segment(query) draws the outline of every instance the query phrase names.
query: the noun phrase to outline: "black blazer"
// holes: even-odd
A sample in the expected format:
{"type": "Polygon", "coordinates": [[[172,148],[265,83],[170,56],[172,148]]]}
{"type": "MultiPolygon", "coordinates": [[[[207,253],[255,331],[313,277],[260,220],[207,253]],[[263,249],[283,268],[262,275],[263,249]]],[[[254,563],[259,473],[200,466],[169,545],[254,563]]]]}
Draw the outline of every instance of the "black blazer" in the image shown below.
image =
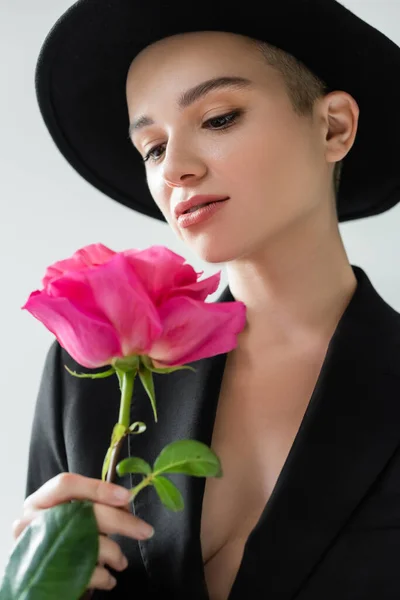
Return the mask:
{"type": "MultiPolygon", "coordinates": [[[[381,298],[362,269],[352,266],[358,281],[357,288],[332,337],[319,377],[300,427],[272,494],[258,523],[248,539],[239,571],[228,600],[258,599],[281,600],[400,600],[400,315],[381,298]]],[[[119,410],[119,390],[116,376],[100,380],[76,379],[63,368],[64,363],[79,372],[85,372],[55,341],[48,352],[40,386],[32,430],[26,492],[27,496],[60,471],[72,471],[100,479],[102,463],[119,410]]],[[[132,510],[155,527],[155,537],[141,543],[122,536],[114,536],[129,559],[129,566],[122,574],[111,570],[119,583],[112,592],[95,591],[93,599],[142,598],[208,600],[201,555],[200,520],[205,479],[176,474],[170,476],[183,493],[185,510],[174,514],[163,507],[152,487],[141,491],[132,510]]],[[[210,446],[221,380],[227,354],[190,363],[197,369],[196,373],[186,370],[154,377],[159,421],[154,423],[150,402],[139,381],[135,385],[130,421],[143,420],[147,425],[147,432],[127,439],[121,456],[139,456],[152,463],[166,443],[182,438],[199,439],[210,446]]],[[[117,481],[127,487],[140,482],[140,476],[128,476],[117,481]]],[[[233,301],[228,286],[217,301],[233,301]]]]}

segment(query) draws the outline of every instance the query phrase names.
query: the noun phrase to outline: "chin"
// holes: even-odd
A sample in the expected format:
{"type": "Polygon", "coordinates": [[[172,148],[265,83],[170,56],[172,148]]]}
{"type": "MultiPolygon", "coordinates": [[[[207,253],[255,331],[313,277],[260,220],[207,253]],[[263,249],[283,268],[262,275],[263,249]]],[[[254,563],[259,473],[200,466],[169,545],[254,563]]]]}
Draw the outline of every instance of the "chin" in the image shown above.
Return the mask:
{"type": "Polygon", "coordinates": [[[195,244],[189,244],[191,251],[200,259],[210,264],[217,264],[229,262],[238,258],[238,248],[232,247],[227,247],[223,240],[208,239],[203,240],[197,239],[195,244]]]}

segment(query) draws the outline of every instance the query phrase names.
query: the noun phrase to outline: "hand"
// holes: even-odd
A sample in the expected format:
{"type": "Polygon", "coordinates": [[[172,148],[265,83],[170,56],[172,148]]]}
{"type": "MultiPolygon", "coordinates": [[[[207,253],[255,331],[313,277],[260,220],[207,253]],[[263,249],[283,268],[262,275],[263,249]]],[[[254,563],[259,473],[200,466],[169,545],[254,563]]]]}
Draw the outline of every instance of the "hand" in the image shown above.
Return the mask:
{"type": "Polygon", "coordinates": [[[118,534],[138,540],[148,539],[152,535],[151,526],[130,513],[129,504],[130,495],[128,490],[119,485],[69,472],[59,474],[48,481],[32,494],[25,499],[23,517],[12,524],[13,535],[15,540],[32,520],[44,509],[73,500],[88,500],[93,502],[93,507],[99,530],[99,551],[98,562],[87,588],[110,590],[115,586],[116,581],[104,566],[106,564],[116,570],[121,571],[127,567],[128,563],[119,546],[116,542],[108,538],[106,534],[118,534]],[[123,492],[123,497],[119,498],[114,495],[116,491],[123,492]]]}

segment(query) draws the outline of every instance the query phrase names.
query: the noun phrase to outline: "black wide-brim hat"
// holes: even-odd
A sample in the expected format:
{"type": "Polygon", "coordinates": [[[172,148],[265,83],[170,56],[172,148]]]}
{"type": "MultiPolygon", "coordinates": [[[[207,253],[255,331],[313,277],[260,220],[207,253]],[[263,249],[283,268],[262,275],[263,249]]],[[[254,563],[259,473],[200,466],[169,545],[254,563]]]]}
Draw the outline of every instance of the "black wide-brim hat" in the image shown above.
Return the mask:
{"type": "Polygon", "coordinates": [[[339,222],[380,214],[392,207],[400,200],[399,140],[400,136],[400,88],[397,77],[400,72],[400,48],[383,34],[334,0],[249,0],[238,6],[223,0],[203,0],[201,4],[185,1],[166,2],[162,0],[79,0],[59,18],[45,39],[36,65],[36,92],[41,114],[56,145],[75,170],[96,188],[118,202],[140,213],[166,221],[148,190],[142,159],[128,137],[129,119],[125,93],[127,73],[132,60],[146,46],[167,36],[190,31],[212,30],[232,32],[268,42],[295,56],[328,85],[328,91],[342,90],[352,95],[360,107],[358,132],[353,146],[344,160],[337,205],[339,222]]]}

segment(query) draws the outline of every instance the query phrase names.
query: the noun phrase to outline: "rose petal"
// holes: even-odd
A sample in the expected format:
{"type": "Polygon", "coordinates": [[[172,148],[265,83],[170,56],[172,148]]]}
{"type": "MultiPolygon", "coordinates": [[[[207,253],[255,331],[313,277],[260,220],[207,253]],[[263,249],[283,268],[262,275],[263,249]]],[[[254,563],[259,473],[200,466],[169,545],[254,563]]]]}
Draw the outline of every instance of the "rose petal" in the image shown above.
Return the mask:
{"type": "Polygon", "coordinates": [[[77,271],[106,262],[116,253],[101,243],[96,243],[84,247],[78,250],[69,258],[57,262],[48,267],[42,282],[43,287],[46,288],[50,281],[55,278],[59,277],[68,272],[77,271]]]}
{"type": "Polygon", "coordinates": [[[173,297],[159,308],[159,315],[164,327],[163,332],[159,340],[155,342],[148,354],[152,358],[169,366],[181,365],[207,357],[228,352],[237,346],[237,334],[241,332],[245,325],[246,319],[246,308],[244,303],[240,302],[209,303],[199,302],[187,297],[173,297]]]}
{"type": "Polygon", "coordinates": [[[96,302],[97,308],[112,324],[120,341],[122,350],[124,356],[139,353],[145,354],[162,332],[162,326],[157,311],[143,286],[141,281],[128,261],[121,253],[117,253],[111,260],[95,268],[80,272],[79,276],[85,279],[85,283],[90,289],[96,302]]]}
{"type": "Polygon", "coordinates": [[[221,277],[221,271],[220,271],[203,280],[195,282],[191,284],[176,288],[166,292],[165,297],[165,301],[170,298],[177,296],[186,296],[198,301],[205,301],[207,297],[218,289],[221,277]]]}
{"type": "Polygon", "coordinates": [[[111,358],[122,356],[121,347],[111,324],[82,312],[66,298],[48,296],[45,292],[35,291],[30,296],[23,308],[29,311],[32,315],[43,323],[56,337],[62,347],[80,364],[88,368],[97,368],[111,363],[111,358]]]}
{"type": "Polygon", "coordinates": [[[156,245],[141,251],[131,250],[125,251],[123,254],[131,263],[135,271],[142,281],[152,300],[156,306],[160,305],[166,298],[165,294],[170,290],[185,285],[195,283],[197,279],[197,274],[191,265],[185,263],[186,259],[163,246],[156,245]]]}

